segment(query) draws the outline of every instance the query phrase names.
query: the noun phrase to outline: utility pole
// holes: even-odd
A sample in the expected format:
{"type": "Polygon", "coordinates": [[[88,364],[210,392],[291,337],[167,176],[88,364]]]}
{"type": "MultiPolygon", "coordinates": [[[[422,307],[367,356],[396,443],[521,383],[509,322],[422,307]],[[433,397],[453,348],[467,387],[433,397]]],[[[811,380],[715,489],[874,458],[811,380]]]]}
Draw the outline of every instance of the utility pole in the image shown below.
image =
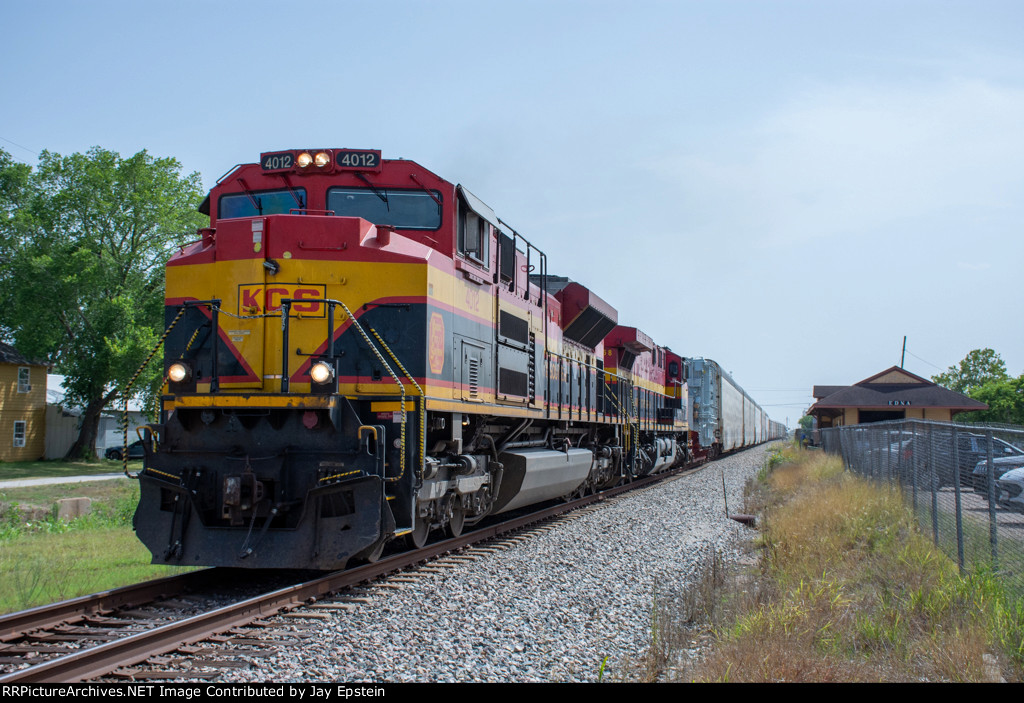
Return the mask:
{"type": "Polygon", "coordinates": [[[906,341],[907,337],[904,335],[903,342],[903,347],[901,355],[901,359],[900,368],[903,369],[904,367],[904,363],[906,347],[906,341]]]}

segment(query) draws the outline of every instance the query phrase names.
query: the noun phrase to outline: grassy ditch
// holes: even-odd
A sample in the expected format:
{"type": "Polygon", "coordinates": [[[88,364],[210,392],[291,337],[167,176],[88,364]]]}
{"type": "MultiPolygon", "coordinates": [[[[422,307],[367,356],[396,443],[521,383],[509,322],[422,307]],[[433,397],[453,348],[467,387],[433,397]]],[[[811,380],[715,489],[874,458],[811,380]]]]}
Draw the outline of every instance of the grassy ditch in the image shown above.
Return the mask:
{"type": "Polygon", "coordinates": [[[10,612],[175,573],[181,568],[149,565],[150,555],[134,535],[130,522],[138,499],[138,482],[125,479],[75,484],[4,489],[0,494],[0,612],[10,612]],[[65,497],[89,497],[92,501],[92,513],[72,520],[58,520],[49,507],[56,499],[65,497]]]}
{"type": "Polygon", "coordinates": [[[649,678],[690,681],[960,681],[1022,680],[1024,676],[1024,600],[1011,594],[991,571],[981,568],[965,575],[921,533],[901,493],[845,474],[837,458],[788,448],[770,456],[759,479],[748,488],[748,510],[761,514],[761,535],[752,546],[755,566],[726,566],[718,556],[710,559],[696,585],[682,598],[655,602],[654,644],[647,657],[649,678]]]}

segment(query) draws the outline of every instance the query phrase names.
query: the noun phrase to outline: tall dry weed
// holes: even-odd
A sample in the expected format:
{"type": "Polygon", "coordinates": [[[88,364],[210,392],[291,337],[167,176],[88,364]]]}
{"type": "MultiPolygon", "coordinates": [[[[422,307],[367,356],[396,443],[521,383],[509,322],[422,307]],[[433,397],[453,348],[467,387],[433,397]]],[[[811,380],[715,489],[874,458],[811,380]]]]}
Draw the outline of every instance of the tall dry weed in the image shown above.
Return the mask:
{"type": "Polygon", "coordinates": [[[998,678],[999,664],[1017,678],[1024,653],[1024,604],[1015,607],[992,579],[983,574],[963,579],[954,564],[920,535],[900,493],[846,475],[836,458],[805,452],[792,462],[780,462],[763,475],[759,487],[749,491],[764,505],[760,585],[751,589],[762,596],[732,601],[742,606],[711,627],[715,645],[682,669],[685,680],[722,681],[983,681],[998,678]]]}

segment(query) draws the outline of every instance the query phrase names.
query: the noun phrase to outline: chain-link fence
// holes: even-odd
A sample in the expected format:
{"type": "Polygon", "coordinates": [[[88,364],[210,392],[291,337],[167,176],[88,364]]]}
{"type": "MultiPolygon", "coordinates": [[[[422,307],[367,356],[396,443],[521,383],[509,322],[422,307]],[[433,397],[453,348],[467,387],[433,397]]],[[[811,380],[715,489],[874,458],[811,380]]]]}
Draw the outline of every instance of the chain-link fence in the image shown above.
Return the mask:
{"type": "Polygon", "coordinates": [[[1001,425],[976,425],[906,420],[822,429],[820,433],[822,447],[826,452],[841,456],[846,468],[860,475],[901,488],[924,529],[932,534],[935,543],[958,562],[961,568],[982,563],[997,569],[1015,590],[1024,591],[1024,428],[1001,425]]]}

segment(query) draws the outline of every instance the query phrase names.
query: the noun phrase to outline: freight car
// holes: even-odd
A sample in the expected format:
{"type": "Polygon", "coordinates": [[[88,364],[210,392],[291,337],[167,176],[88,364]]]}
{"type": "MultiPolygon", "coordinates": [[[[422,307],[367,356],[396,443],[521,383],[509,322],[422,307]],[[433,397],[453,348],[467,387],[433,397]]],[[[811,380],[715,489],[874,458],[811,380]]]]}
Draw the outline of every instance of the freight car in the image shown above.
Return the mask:
{"type": "Polygon", "coordinates": [[[700,457],[715,458],[721,454],[786,436],[786,429],[783,424],[772,420],[740,386],[714,360],[699,358],[690,358],[685,361],[685,375],[688,385],[687,421],[691,434],[691,441],[695,455],[700,457]]]}
{"type": "Polygon", "coordinates": [[[466,188],[446,181],[413,161],[383,159],[376,150],[324,149],[265,152],[257,163],[238,166],[217,182],[200,209],[211,220],[166,266],[165,388],[159,422],[145,428],[145,455],[134,527],[157,563],[324,569],[342,568],[353,559],[375,560],[388,543],[401,537],[419,547],[435,529],[456,535],[485,517],[547,500],[582,494],[781,435],[758,408],[713,362],[683,358],[636,328],[619,324],[617,310],[581,283],[549,273],[546,256],[466,188]],[[689,383],[716,392],[689,402],[689,383]]]}

